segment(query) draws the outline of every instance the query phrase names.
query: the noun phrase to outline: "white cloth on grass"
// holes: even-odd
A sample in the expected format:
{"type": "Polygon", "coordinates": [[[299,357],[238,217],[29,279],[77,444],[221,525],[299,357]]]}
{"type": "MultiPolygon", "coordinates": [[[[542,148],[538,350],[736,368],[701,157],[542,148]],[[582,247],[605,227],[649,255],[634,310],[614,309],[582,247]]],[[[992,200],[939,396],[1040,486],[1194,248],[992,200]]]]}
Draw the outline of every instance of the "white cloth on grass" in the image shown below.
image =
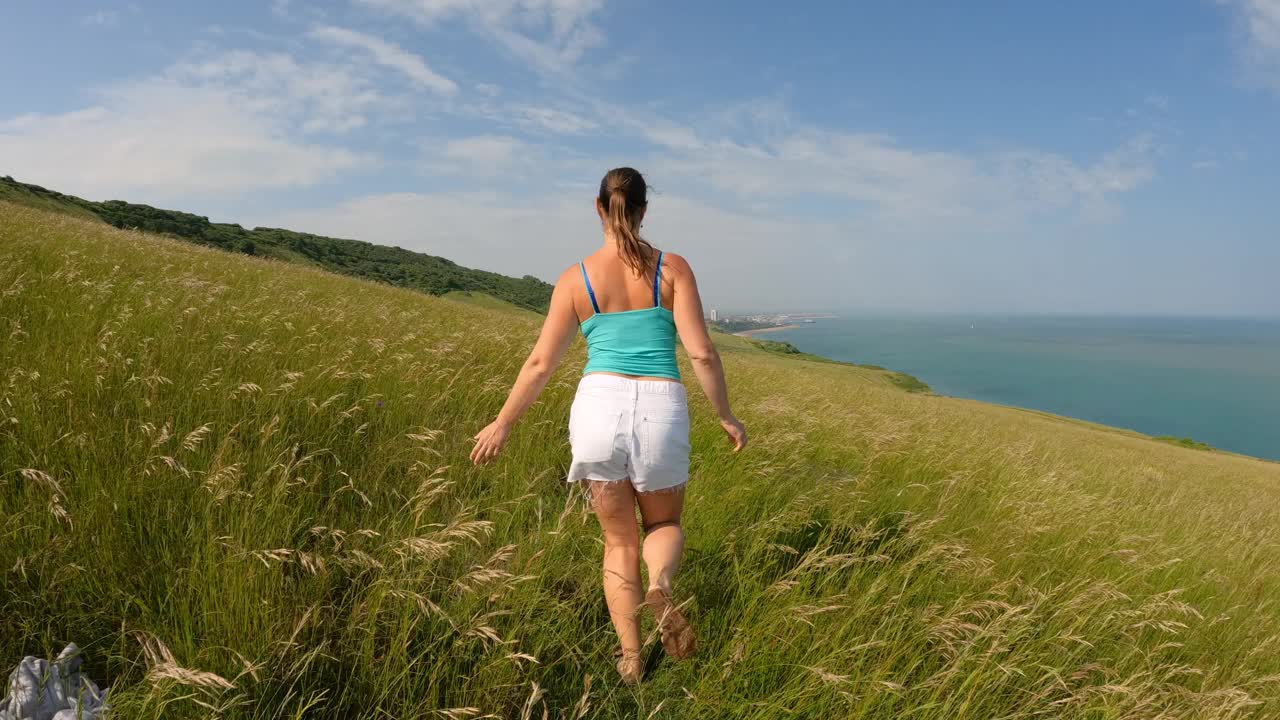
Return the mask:
{"type": "Polygon", "coordinates": [[[100,691],[96,684],[80,672],[81,660],[79,648],[72,642],[53,661],[28,656],[24,658],[10,675],[6,695],[0,699],[0,720],[104,720],[109,709],[107,703],[107,690],[100,691]]]}

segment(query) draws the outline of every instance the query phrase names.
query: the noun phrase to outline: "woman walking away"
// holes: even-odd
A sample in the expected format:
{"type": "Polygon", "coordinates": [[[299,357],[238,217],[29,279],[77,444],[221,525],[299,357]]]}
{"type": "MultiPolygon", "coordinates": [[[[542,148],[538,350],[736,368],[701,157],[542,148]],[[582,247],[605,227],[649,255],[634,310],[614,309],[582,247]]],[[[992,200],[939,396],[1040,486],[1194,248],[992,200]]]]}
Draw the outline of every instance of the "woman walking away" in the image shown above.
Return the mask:
{"type": "Polygon", "coordinates": [[[721,361],[704,325],[701,301],[691,267],[681,256],[657,250],[638,233],[647,208],[647,188],[641,173],[628,167],[610,170],[601,182],[595,208],[603,224],[604,245],[559,276],[541,333],[497,419],[478,433],[471,457],[477,463],[489,462],[500,452],[514,424],[542,391],[580,326],[588,347],[588,361],[570,412],[569,424],[572,458],[568,481],[586,481],[589,498],[604,535],[603,582],[606,602],[621,645],[620,675],[630,685],[641,679],[639,611],[647,605],[658,625],[664,650],[675,659],[687,658],[695,649],[694,631],[673,599],[672,582],[680,564],[684,543],[681,521],[689,462],[689,422],[686,396],[675,358],[677,332],[701,385],[736,452],[747,445],[745,428],[731,413],[721,361]],[[647,591],[642,591],[641,558],[648,569],[647,591]],[[645,534],[641,543],[635,512],[638,505],[645,534]]]}

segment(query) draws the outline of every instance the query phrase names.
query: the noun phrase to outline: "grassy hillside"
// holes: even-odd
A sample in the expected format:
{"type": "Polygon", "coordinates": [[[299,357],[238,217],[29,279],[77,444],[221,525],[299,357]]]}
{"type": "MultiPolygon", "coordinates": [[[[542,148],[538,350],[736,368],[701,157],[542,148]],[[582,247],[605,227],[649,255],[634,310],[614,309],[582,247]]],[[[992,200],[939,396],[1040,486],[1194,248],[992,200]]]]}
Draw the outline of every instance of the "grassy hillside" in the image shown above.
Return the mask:
{"type": "Polygon", "coordinates": [[[315,266],[333,272],[377,281],[438,295],[457,291],[487,294],[514,305],[543,312],[549,303],[552,286],[532,275],[517,279],[490,272],[462,267],[447,259],[386,246],[272,228],[246,229],[237,224],[213,223],[203,216],[119,201],[94,202],[17,181],[10,177],[0,177],[0,199],[39,208],[64,212],[80,217],[99,219],[118,228],[135,229],[165,234],[219,249],[315,266]]]}
{"type": "Polygon", "coordinates": [[[930,386],[910,374],[888,370],[878,365],[845,363],[824,357],[802,352],[791,343],[776,341],[755,339],[753,338],[748,341],[753,345],[767,352],[801,358],[811,361],[840,364],[847,364],[855,367],[883,372],[890,381],[897,386],[909,392],[931,392],[930,386]]]}
{"type": "Polygon", "coordinates": [[[690,598],[703,645],[689,663],[670,663],[650,644],[645,685],[634,692],[617,682],[610,655],[615,645],[598,584],[600,545],[594,522],[562,481],[568,459],[565,418],[584,359],[580,342],[495,466],[476,469],[466,462],[471,436],[493,416],[537,332],[538,318],[212,250],[0,202],[0,581],[0,656],[7,663],[80,642],[89,672],[111,686],[121,718],[780,718],[1270,718],[1280,714],[1280,465],[1191,449],[1042,415],[901,390],[885,372],[771,353],[741,338],[719,336],[736,406],[753,435],[753,447],[731,455],[699,393],[693,392],[693,467],[687,519],[689,549],[677,593],[690,598]]]}

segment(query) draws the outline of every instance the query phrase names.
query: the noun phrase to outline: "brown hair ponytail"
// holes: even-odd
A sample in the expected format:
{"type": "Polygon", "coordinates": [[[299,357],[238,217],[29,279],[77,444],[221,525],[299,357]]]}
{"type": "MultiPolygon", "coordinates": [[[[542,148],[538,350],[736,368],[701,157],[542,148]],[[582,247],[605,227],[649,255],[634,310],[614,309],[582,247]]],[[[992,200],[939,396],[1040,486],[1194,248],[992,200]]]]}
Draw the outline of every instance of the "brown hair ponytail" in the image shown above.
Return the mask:
{"type": "Polygon", "coordinates": [[[651,244],[640,236],[639,231],[644,209],[647,205],[647,187],[643,177],[635,168],[621,167],[609,171],[602,179],[598,198],[604,210],[605,231],[614,238],[624,263],[638,275],[647,275],[654,265],[655,251],[651,244]]]}

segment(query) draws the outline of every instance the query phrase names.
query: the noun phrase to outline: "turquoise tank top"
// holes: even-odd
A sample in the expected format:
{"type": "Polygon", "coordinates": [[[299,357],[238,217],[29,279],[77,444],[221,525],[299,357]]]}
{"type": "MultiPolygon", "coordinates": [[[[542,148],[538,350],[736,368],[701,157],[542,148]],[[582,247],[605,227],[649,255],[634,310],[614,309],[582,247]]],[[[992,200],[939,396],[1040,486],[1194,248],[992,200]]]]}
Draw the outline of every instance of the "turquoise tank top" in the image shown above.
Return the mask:
{"type": "Polygon", "coordinates": [[[579,265],[594,313],[580,324],[588,349],[588,362],[583,373],[604,372],[635,376],[667,378],[678,381],[680,376],[675,356],[676,331],[673,313],[660,304],[660,282],[663,254],[658,254],[653,289],[654,307],[606,313],[601,313],[583,262],[579,265]]]}

